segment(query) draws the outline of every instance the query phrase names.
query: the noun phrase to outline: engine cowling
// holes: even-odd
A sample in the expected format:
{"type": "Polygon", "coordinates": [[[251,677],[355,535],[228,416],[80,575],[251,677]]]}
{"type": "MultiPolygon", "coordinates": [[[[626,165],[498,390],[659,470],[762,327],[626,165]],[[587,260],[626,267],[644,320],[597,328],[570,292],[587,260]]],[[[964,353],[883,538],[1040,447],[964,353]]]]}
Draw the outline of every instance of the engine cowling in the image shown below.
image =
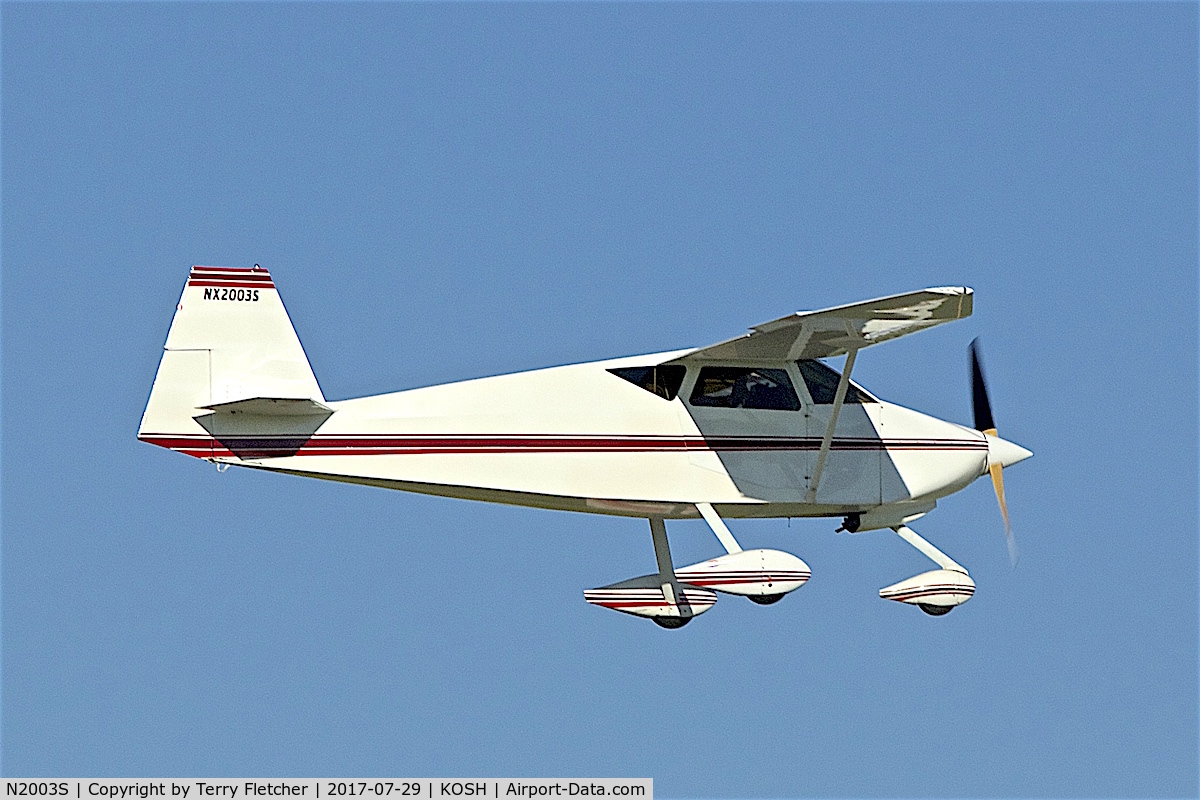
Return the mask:
{"type": "Polygon", "coordinates": [[[677,578],[689,584],[731,594],[746,596],[761,602],[767,598],[777,599],[803,585],[812,576],[808,565],[798,557],[782,551],[766,549],[757,549],[732,553],[675,570],[677,578]]]}
{"type": "Polygon", "coordinates": [[[659,574],[650,574],[584,592],[585,600],[591,604],[630,614],[654,619],[665,627],[680,627],[693,617],[703,613],[712,607],[717,601],[717,596],[713,591],[679,581],[665,583],[659,574]]]}
{"type": "Polygon", "coordinates": [[[881,589],[879,593],[881,598],[919,606],[924,611],[932,615],[940,615],[965,602],[973,596],[975,589],[974,581],[967,574],[952,570],[940,569],[923,573],[881,589]]]}

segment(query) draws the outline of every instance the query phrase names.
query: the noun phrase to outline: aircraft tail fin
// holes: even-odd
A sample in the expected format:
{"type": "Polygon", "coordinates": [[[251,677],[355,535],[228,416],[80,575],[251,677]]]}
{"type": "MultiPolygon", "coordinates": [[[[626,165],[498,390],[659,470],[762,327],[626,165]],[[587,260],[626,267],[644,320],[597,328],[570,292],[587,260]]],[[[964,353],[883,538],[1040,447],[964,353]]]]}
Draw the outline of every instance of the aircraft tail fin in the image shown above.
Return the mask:
{"type": "Polygon", "coordinates": [[[221,409],[251,411],[255,417],[291,415],[308,408],[328,410],[317,381],[269,272],[257,266],[251,269],[195,266],[191,269],[168,334],[162,358],[139,429],[140,439],[205,457],[212,454],[211,416],[221,409]]]}

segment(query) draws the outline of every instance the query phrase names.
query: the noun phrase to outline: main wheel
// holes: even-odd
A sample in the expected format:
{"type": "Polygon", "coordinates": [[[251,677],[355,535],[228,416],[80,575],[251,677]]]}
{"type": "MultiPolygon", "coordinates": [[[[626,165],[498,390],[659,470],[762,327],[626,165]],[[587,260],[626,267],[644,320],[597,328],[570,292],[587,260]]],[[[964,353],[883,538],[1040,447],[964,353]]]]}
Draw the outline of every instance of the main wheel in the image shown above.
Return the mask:
{"type": "Polygon", "coordinates": [[[926,604],[918,604],[918,607],[924,612],[932,616],[941,616],[950,612],[955,606],[946,606],[926,604]]]}
{"type": "Polygon", "coordinates": [[[682,627],[691,621],[691,617],[652,617],[653,622],[663,628],[668,629],[677,629],[682,627]]]}
{"type": "Polygon", "coordinates": [[[784,598],[785,594],[766,595],[748,595],[749,599],[753,602],[760,605],[769,605],[778,602],[784,598]]]}

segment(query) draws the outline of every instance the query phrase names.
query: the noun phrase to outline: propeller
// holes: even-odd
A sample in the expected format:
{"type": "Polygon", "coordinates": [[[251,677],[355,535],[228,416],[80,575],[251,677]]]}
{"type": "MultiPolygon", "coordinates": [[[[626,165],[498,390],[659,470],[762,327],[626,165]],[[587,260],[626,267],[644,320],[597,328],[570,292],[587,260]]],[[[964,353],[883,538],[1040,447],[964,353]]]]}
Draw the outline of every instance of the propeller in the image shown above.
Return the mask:
{"type": "Polygon", "coordinates": [[[975,428],[985,434],[988,444],[988,468],[1004,522],[1006,538],[1011,562],[1015,568],[1018,558],[1018,551],[1012,531],[1006,500],[1002,475],[1003,467],[1016,463],[1032,455],[1031,451],[999,438],[992,412],[983,371],[978,338],[972,341],[969,349],[972,378],[972,397],[975,428]]]}

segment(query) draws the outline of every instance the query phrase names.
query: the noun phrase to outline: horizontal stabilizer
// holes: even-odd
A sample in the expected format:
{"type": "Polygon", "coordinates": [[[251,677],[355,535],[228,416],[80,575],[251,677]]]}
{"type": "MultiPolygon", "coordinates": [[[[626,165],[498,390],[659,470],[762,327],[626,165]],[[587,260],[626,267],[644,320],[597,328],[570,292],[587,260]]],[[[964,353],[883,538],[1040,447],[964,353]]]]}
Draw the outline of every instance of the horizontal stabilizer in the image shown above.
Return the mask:
{"type": "Polygon", "coordinates": [[[276,458],[294,455],[310,440],[312,436],[334,413],[333,409],[321,402],[313,399],[257,397],[243,400],[199,406],[206,412],[192,418],[227,450],[240,459],[276,458]]]}
{"type": "Polygon", "coordinates": [[[268,416],[327,416],[333,413],[333,409],[318,401],[310,399],[257,397],[236,401],[200,406],[200,408],[218,413],[245,414],[268,416]]]}

